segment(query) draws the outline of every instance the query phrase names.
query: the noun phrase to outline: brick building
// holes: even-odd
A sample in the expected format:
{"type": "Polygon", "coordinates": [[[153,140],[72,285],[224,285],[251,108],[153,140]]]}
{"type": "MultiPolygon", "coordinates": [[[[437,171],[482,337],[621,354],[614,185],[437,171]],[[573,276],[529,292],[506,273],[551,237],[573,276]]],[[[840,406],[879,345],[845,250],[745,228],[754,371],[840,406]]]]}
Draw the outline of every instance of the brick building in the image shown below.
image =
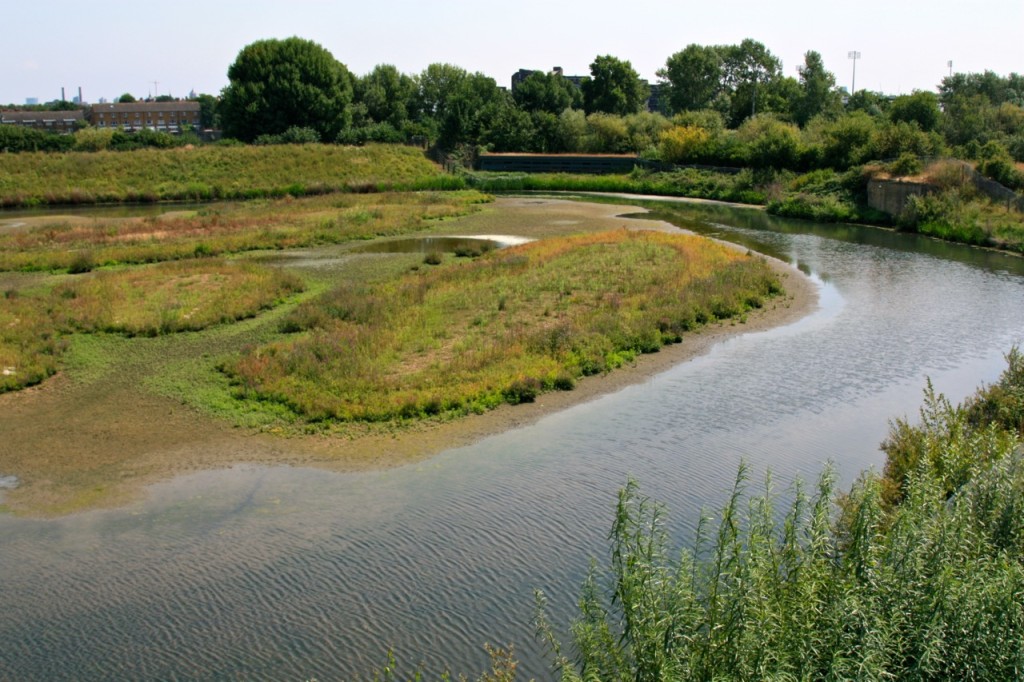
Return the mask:
{"type": "Polygon", "coordinates": [[[96,128],[118,128],[130,132],[146,128],[174,134],[180,133],[185,125],[200,129],[200,104],[194,101],[177,101],[157,102],[146,102],[93,104],[89,121],[96,128]]]}
{"type": "Polygon", "coordinates": [[[0,125],[14,125],[32,128],[57,133],[71,133],[84,125],[84,115],[81,109],[74,110],[42,111],[0,111],[0,125]]]}

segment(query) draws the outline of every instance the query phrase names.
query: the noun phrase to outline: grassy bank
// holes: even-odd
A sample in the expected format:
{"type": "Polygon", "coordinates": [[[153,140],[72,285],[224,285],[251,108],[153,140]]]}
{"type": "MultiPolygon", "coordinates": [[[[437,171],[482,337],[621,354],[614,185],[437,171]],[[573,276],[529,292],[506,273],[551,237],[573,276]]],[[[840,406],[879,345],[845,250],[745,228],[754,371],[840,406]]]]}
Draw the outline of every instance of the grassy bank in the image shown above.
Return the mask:
{"type": "Polygon", "coordinates": [[[0,207],[27,207],[50,204],[81,204],[123,202],[200,201],[310,195],[346,191],[362,192],[395,189],[447,189],[451,180],[418,149],[395,145],[369,145],[362,147],[310,144],[271,146],[210,146],[170,149],[144,149],[128,152],[84,152],[4,154],[0,159],[0,207]]]}
{"type": "Polygon", "coordinates": [[[374,286],[342,286],[301,306],[283,322],[282,329],[296,337],[254,349],[225,367],[243,399],[283,404],[304,419],[312,421],[380,421],[482,412],[504,403],[530,402],[543,391],[571,389],[579,377],[609,371],[643,353],[654,352],[707,322],[738,317],[780,291],[778,280],[761,261],[693,236],[624,231],[545,240],[488,254],[474,261],[444,262],[440,267],[420,266],[401,276],[374,286]]]}
{"type": "Polygon", "coordinates": [[[416,193],[384,193],[368,195],[338,194],[297,200],[290,198],[215,205],[196,211],[181,211],[148,218],[88,218],[56,216],[25,221],[27,225],[15,230],[0,231],[0,271],[66,270],[80,273],[97,267],[165,261],[202,256],[217,256],[257,250],[282,250],[407,233],[423,229],[431,221],[465,214],[488,198],[476,192],[420,192],[416,193]]]}

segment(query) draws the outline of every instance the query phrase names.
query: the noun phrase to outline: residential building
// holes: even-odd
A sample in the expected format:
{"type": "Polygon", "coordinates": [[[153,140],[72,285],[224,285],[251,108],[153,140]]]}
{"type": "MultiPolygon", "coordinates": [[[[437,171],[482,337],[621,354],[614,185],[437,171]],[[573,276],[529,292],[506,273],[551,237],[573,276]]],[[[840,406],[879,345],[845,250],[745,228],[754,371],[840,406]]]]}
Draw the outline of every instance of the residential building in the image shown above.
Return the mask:
{"type": "Polygon", "coordinates": [[[186,125],[196,129],[200,129],[200,104],[194,101],[154,101],[150,102],[118,103],[99,103],[92,106],[89,122],[96,128],[116,128],[130,132],[145,129],[150,129],[175,134],[181,132],[186,125]]]}
{"type": "Polygon", "coordinates": [[[81,109],[73,110],[41,111],[0,111],[0,124],[22,126],[57,133],[72,133],[84,124],[84,115],[81,109]]]}

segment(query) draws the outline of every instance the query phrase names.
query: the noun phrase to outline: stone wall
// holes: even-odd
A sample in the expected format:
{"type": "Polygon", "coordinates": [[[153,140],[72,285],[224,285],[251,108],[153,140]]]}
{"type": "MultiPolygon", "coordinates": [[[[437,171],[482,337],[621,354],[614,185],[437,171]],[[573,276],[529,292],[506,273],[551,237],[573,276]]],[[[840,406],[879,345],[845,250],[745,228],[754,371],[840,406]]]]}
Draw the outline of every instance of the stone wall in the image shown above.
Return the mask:
{"type": "Polygon", "coordinates": [[[930,184],[892,180],[881,180],[875,179],[869,181],[867,189],[868,203],[870,207],[897,217],[901,215],[910,196],[921,196],[935,191],[936,187],[930,184]]]}

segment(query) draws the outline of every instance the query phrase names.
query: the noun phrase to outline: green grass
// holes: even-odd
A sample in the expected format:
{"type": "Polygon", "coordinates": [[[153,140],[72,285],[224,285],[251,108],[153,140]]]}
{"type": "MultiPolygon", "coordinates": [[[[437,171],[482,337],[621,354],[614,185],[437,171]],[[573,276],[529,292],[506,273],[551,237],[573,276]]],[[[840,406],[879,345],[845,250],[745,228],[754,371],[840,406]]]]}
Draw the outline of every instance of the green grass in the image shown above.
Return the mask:
{"type": "Polygon", "coordinates": [[[394,279],[371,284],[348,283],[300,306],[283,320],[281,329],[295,336],[259,347],[224,366],[244,399],[283,404],[307,421],[373,422],[481,412],[505,403],[530,402],[543,391],[571,389],[579,377],[605,372],[680,339],[682,334],[714,320],[737,318],[779,291],[779,284],[763,262],[696,237],[625,231],[552,239],[490,253],[470,263],[449,258],[439,267],[422,266],[394,279]]]}
{"type": "Polygon", "coordinates": [[[148,218],[101,218],[55,217],[34,219],[28,228],[0,233],[0,270],[56,270],[85,271],[98,267],[187,259],[199,256],[218,256],[256,250],[279,250],[395,235],[422,230],[432,221],[462,215],[475,210],[475,204],[489,200],[486,196],[474,191],[334,195],[296,199],[261,200],[236,204],[217,204],[195,211],[181,211],[148,218]]]}
{"type": "Polygon", "coordinates": [[[652,172],[637,170],[629,174],[607,174],[603,175],[554,173],[502,173],[476,172],[466,174],[466,185],[487,192],[546,191],[589,192],[608,192],[701,198],[751,204],[764,204],[766,200],[764,190],[756,186],[753,173],[747,170],[735,175],[695,169],[683,169],[670,172],[652,172]]]}
{"type": "Polygon", "coordinates": [[[309,145],[202,147],[164,150],[146,149],[129,152],[86,152],[5,154],[0,159],[0,207],[35,206],[45,204],[82,204],[115,202],[200,201],[310,195],[337,192],[361,192],[401,189],[450,189],[451,181],[417,149],[394,145],[371,145],[356,147],[309,145]]]}
{"type": "Polygon", "coordinates": [[[283,271],[249,263],[228,263],[218,258],[167,263],[124,270],[103,272],[76,278],[56,287],[53,296],[63,303],[59,313],[68,328],[88,332],[109,332],[148,336],[185,331],[196,331],[212,325],[230,322],[253,316],[280,303],[286,298],[302,290],[303,284],[299,278],[283,271]]]}
{"type": "Polygon", "coordinates": [[[36,296],[25,296],[12,289],[5,293],[0,300],[0,393],[40,383],[57,371],[65,343],[61,338],[55,323],[49,301],[36,296]]]}

